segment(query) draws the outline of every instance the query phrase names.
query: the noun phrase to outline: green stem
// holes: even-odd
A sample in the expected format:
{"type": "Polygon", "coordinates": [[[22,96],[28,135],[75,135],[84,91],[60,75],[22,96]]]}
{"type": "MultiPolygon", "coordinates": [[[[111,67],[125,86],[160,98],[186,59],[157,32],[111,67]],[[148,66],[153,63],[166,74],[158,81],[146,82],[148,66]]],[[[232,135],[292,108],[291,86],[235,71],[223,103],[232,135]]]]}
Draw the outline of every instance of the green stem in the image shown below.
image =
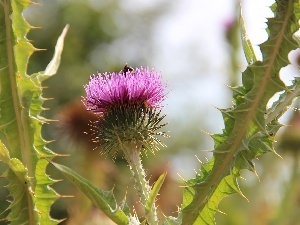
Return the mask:
{"type": "MultiPolygon", "coordinates": [[[[141,144],[131,143],[127,143],[122,145],[124,154],[127,161],[130,167],[130,169],[134,178],[136,187],[138,191],[140,198],[141,203],[145,206],[146,206],[148,200],[150,195],[151,188],[146,178],[145,172],[141,161],[140,154],[141,144]]],[[[149,215],[146,215],[148,223],[151,225],[158,224],[156,209],[155,205],[153,205],[151,210],[150,211],[149,215]]]]}

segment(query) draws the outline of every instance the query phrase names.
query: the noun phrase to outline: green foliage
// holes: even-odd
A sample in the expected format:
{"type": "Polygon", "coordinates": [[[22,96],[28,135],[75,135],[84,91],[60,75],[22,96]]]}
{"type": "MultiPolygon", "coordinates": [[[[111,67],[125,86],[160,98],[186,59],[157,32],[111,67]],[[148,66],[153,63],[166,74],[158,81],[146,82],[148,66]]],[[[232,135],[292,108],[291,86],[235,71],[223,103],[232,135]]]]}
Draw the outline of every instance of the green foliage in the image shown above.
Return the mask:
{"type": "Polygon", "coordinates": [[[23,223],[25,224],[33,218],[29,218],[30,215],[26,213],[22,213],[25,207],[26,209],[28,205],[32,205],[33,203],[27,201],[34,198],[33,192],[27,188],[32,185],[29,177],[28,176],[28,170],[24,166],[20,160],[16,158],[10,158],[9,153],[4,144],[0,143],[0,160],[7,164],[10,169],[7,173],[7,177],[9,181],[9,185],[8,186],[9,190],[16,201],[11,204],[8,209],[12,209],[8,217],[12,224],[18,224],[23,223]]]}
{"type": "MultiPolygon", "coordinates": [[[[218,210],[219,203],[222,199],[230,194],[237,193],[241,193],[237,182],[241,169],[246,169],[255,172],[253,159],[262,154],[269,152],[274,152],[272,145],[274,135],[280,127],[277,121],[278,117],[274,117],[266,121],[271,111],[276,110],[275,105],[272,110],[267,110],[266,106],[270,99],[278,92],[283,91],[288,93],[294,91],[288,89],[281,80],[279,76],[280,69],[288,65],[288,53],[298,47],[292,37],[294,33],[298,30],[299,10],[300,6],[298,1],[292,1],[278,0],[272,7],[275,17],[268,20],[268,31],[269,37],[267,41],[260,45],[263,56],[263,61],[254,61],[255,57],[251,49],[251,45],[246,45],[245,53],[250,64],[243,73],[243,87],[232,88],[233,92],[233,106],[229,109],[221,110],[224,119],[225,127],[222,134],[211,135],[215,142],[215,149],[213,152],[213,157],[209,162],[202,164],[200,173],[193,179],[187,181],[187,186],[184,191],[182,210],[183,216],[182,224],[215,224],[214,215],[218,210]]],[[[286,107],[281,107],[277,114],[280,115],[285,111],[286,107]]],[[[286,102],[285,106],[291,103],[286,102]]]]}
{"type": "MultiPolygon", "coordinates": [[[[174,225],[185,224],[215,224],[215,214],[218,210],[219,203],[226,196],[237,193],[244,197],[239,187],[238,180],[241,170],[246,169],[256,173],[253,160],[264,153],[275,152],[273,148],[274,137],[281,125],[278,120],[292,102],[300,93],[300,79],[294,79],[292,86],[286,86],[281,80],[279,76],[281,69],[289,64],[288,59],[289,52],[299,46],[300,40],[300,35],[295,33],[298,29],[298,22],[300,18],[300,5],[299,0],[277,0],[272,7],[275,17],[267,20],[269,39],[260,46],[263,57],[263,61],[258,61],[245,29],[243,18],[241,16],[242,42],[247,61],[249,65],[242,75],[242,86],[233,88],[233,104],[231,108],[220,110],[224,120],[225,127],[222,134],[211,135],[215,143],[212,160],[201,164],[200,171],[195,178],[187,181],[184,191],[182,208],[177,218],[166,216],[164,224],[174,225]],[[270,108],[266,108],[271,98],[280,91],[279,98],[270,108]]],[[[29,58],[37,49],[25,38],[31,27],[22,16],[23,10],[32,3],[28,0],[0,0],[0,161],[6,165],[7,171],[0,174],[8,180],[7,188],[10,193],[10,204],[7,209],[9,213],[6,218],[11,224],[58,224],[58,220],[51,218],[50,213],[50,206],[60,197],[50,186],[55,182],[46,174],[46,169],[50,161],[57,155],[46,147],[48,143],[41,135],[42,125],[50,121],[41,116],[45,99],[42,95],[43,91],[42,82],[56,73],[59,65],[67,28],[63,32],[57,43],[52,61],[48,65],[45,71],[28,75],[27,70],[29,58]]],[[[135,216],[131,216],[129,208],[125,202],[118,205],[112,191],[103,191],[90,182],[67,167],[57,164],[51,163],[69,179],[100,209],[113,221],[118,224],[140,224],[135,216]]],[[[145,215],[144,224],[155,207],[155,201],[166,176],[165,172],[158,179],[149,193],[149,197],[144,202],[145,215]]],[[[93,28],[96,20],[86,22],[93,28]]],[[[88,9],[83,9],[80,5],[80,9],[88,14],[88,9]]],[[[96,41],[93,35],[90,39],[96,41]]],[[[106,37],[108,44],[110,38],[106,37]]],[[[82,27],[87,25],[82,22],[82,27]]]]}
{"type": "Polygon", "coordinates": [[[112,191],[104,191],[98,188],[93,184],[89,181],[78,174],[69,168],[52,162],[52,164],[68,178],[76,186],[91,200],[93,204],[103,211],[108,217],[116,223],[121,225],[124,224],[124,225],[128,224],[129,220],[127,217],[129,213],[128,212],[128,207],[125,205],[121,207],[117,205],[115,198],[112,191]]]}
{"type": "Polygon", "coordinates": [[[30,75],[27,74],[27,66],[30,55],[36,50],[27,39],[26,36],[31,27],[22,16],[23,11],[31,2],[26,0],[20,1],[14,0],[10,1],[6,0],[0,0],[0,7],[0,89],[0,134],[1,160],[8,165],[7,178],[10,181],[7,187],[13,200],[9,207],[10,212],[7,218],[12,224],[58,224],[57,220],[51,218],[49,214],[52,203],[60,197],[48,186],[55,182],[46,175],[46,168],[49,162],[44,158],[51,159],[56,155],[46,147],[47,142],[41,136],[41,129],[43,124],[49,121],[41,116],[43,109],[42,105],[45,99],[42,96],[42,87],[41,82],[55,73],[60,62],[60,56],[63,46],[63,40],[67,30],[64,31],[58,42],[53,59],[44,72],[41,72],[30,75]]]}
{"type": "Polygon", "coordinates": [[[249,63],[247,64],[252,64],[257,61],[253,47],[251,42],[249,38],[248,37],[247,32],[245,26],[244,20],[241,12],[240,18],[241,36],[241,37],[243,48],[247,62],[249,63]]]}
{"type": "Polygon", "coordinates": [[[164,181],[167,174],[165,173],[163,173],[158,179],[155,183],[149,195],[149,198],[145,207],[145,214],[147,215],[149,214],[151,209],[153,206],[159,191],[164,181]]]}

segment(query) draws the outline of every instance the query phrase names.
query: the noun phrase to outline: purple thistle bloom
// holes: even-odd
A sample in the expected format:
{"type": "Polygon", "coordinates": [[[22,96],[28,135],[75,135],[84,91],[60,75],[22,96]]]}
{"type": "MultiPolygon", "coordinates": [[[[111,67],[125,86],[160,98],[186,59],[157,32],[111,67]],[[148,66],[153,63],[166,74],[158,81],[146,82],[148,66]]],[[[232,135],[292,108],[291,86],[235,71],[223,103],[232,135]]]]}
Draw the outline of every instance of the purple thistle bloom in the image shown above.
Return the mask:
{"type": "Polygon", "coordinates": [[[134,70],[126,72],[126,75],[122,70],[118,73],[103,73],[105,74],[98,73],[98,76],[91,77],[89,83],[85,87],[87,95],[84,99],[86,108],[95,112],[96,113],[103,113],[109,111],[113,107],[128,105],[144,105],[148,108],[161,108],[161,103],[165,97],[165,87],[161,81],[161,75],[153,69],[151,71],[147,68],[145,69],[141,67],[134,70]]]}
{"type": "Polygon", "coordinates": [[[92,76],[89,82],[85,87],[87,95],[84,99],[84,103],[87,109],[92,111],[100,115],[97,121],[92,124],[91,130],[96,138],[92,140],[100,145],[102,152],[111,152],[114,156],[124,143],[134,143],[138,146],[143,146],[143,149],[158,150],[160,146],[165,146],[156,136],[168,137],[167,132],[157,132],[168,123],[160,124],[166,115],[161,115],[161,103],[165,98],[165,87],[162,83],[160,74],[154,70],[145,69],[141,67],[134,70],[126,65],[123,70],[117,73],[98,73],[98,76],[92,76]]]}

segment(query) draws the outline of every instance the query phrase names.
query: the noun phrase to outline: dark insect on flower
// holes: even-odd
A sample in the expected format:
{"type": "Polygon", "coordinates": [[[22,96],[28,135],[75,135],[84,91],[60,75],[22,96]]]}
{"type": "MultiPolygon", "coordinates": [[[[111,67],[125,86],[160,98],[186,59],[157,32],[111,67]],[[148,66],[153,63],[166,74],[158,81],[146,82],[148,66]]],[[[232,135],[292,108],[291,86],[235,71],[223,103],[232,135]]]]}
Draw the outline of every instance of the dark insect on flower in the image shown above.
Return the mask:
{"type": "Polygon", "coordinates": [[[123,69],[124,70],[122,70],[124,75],[127,76],[125,75],[129,72],[131,75],[134,71],[134,69],[133,68],[128,66],[128,64],[126,64],[123,69]]]}

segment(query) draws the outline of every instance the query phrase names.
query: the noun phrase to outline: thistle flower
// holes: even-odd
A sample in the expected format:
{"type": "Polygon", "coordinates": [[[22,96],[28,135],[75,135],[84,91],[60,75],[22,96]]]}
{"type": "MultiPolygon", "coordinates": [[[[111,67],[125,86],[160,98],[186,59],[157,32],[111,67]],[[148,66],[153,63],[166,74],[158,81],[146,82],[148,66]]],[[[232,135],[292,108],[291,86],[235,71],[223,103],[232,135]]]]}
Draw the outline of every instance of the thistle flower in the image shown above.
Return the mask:
{"type": "Polygon", "coordinates": [[[153,108],[157,108],[165,97],[164,90],[165,89],[161,82],[161,77],[159,73],[153,70],[140,68],[133,71],[127,71],[125,75],[123,71],[116,73],[109,73],[99,74],[91,78],[89,84],[85,86],[87,96],[85,99],[87,109],[98,113],[103,113],[110,110],[111,106],[114,108],[123,105],[141,105],[145,104],[149,107],[153,108]]]}
{"type": "MultiPolygon", "coordinates": [[[[93,141],[98,143],[105,152],[111,152],[115,157],[115,153],[121,148],[127,161],[135,181],[135,185],[140,196],[141,203],[145,206],[150,202],[154,202],[155,196],[151,195],[151,188],[146,178],[145,172],[143,168],[140,156],[141,149],[158,150],[159,145],[164,146],[156,136],[168,136],[163,132],[157,131],[166,124],[159,124],[166,115],[160,115],[162,106],[161,103],[165,97],[165,87],[161,81],[161,76],[157,71],[141,68],[133,69],[126,65],[123,70],[118,73],[98,73],[98,76],[91,76],[89,83],[85,87],[87,95],[84,99],[84,103],[87,109],[99,115],[99,119],[93,125],[93,130],[96,137],[93,141]]],[[[155,204],[153,204],[147,211],[147,215],[145,215],[149,224],[158,224],[158,221],[155,204]]]]}
{"type": "Polygon", "coordinates": [[[122,144],[127,143],[135,143],[138,148],[145,148],[152,151],[158,149],[158,145],[164,145],[156,137],[157,135],[168,136],[163,132],[157,131],[166,124],[159,124],[166,115],[160,115],[162,106],[161,104],[165,97],[165,87],[162,83],[160,74],[154,70],[150,70],[142,67],[134,70],[123,70],[117,73],[98,73],[98,76],[91,76],[89,83],[85,87],[87,96],[84,99],[84,103],[87,109],[99,115],[98,121],[93,124],[93,130],[96,135],[95,141],[107,152],[114,154],[120,149],[122,144]]]}

